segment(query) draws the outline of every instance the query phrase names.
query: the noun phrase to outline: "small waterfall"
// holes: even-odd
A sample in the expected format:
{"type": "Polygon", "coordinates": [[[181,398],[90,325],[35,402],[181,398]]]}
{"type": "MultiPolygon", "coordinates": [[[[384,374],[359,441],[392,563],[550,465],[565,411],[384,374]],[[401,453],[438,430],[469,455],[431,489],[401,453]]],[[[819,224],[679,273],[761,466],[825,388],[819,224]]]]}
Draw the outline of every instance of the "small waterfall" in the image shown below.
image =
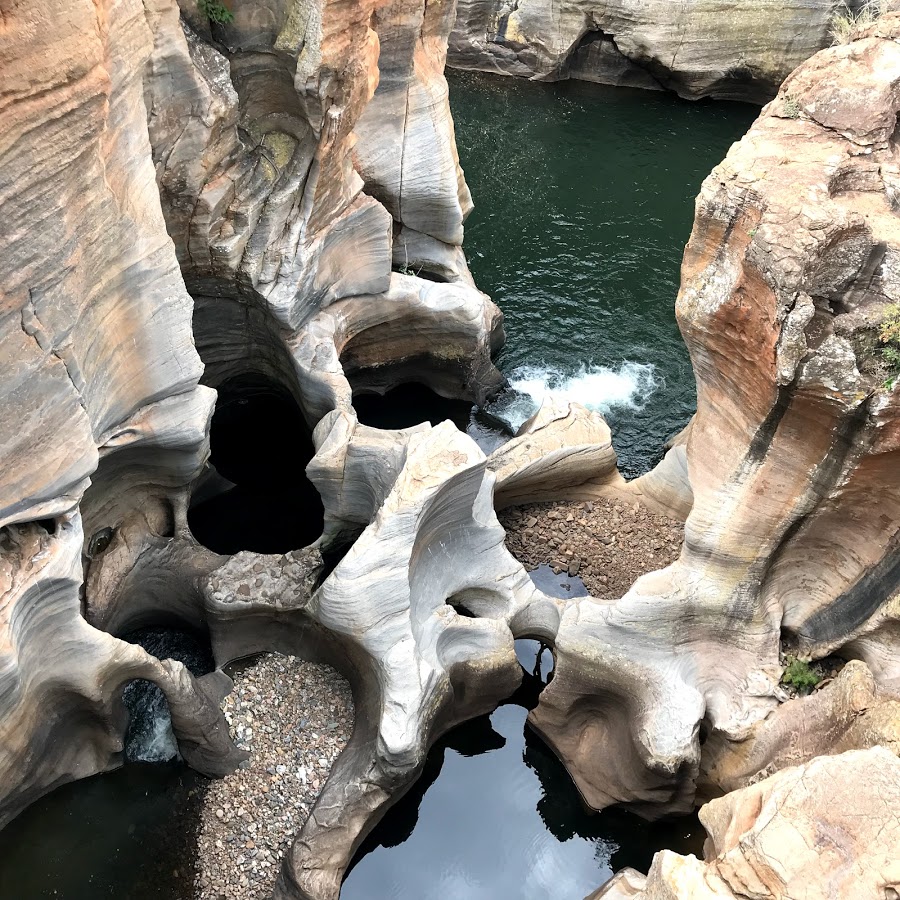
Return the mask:
{"type": "MultiPolygon", "coordinates": [[[[125,753],[127,761],[159,763],[170,761],[178,756],[177,744],[172,728],[168,705],[163,693],[154,683],[144,680],[134,680],[127,685],[123,693],[123,699],[130,717],[125,739],[125,753]]],[[[184,663],[193,675],[202,675],[212,670],[214,666],[209,647],[195,633],[169,628],[147,628],[127,634],[122,638],[141,647],[160,659],[172,658],[184,663]]]]}

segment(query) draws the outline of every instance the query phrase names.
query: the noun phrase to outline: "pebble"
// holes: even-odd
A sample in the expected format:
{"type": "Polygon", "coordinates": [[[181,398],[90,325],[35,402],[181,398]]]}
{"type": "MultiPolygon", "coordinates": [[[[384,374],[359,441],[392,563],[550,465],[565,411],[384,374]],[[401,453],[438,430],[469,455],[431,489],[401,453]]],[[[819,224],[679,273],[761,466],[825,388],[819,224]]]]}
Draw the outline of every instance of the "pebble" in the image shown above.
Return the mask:
{"type": "Polygon", "coordinates": [[[350,686],[333,668],[277,654],[267,654],[234,672],[234,691],[224,699],[222,707],[237,745],[250,752],[250,760],[230,776],[210,782],[204,798],[196,850],[194,900],[260,900],[271,896],[284,853],[307,818],[338,754],[346,746],[353,729],[354,716],[350,686]],[[309,778],[310,770],[317,772],[317,778],[309,778]]]}
{"type": "Polygon", "coordinates": [[[530,570],[544,563],[551,565],[558,574],[565,572],[570,577],[580,576],[590,594],[598,599],[611,600],[621,598],[640,575],[665,567],[678,558],[683,541],[683,523],[665,516],[652,513],[638,502],[626,502],[602,498],[594,501],[546,503],[508,509],[501,512],[499,518],[507,533],[506,544],[511,553],[530,570]]]}

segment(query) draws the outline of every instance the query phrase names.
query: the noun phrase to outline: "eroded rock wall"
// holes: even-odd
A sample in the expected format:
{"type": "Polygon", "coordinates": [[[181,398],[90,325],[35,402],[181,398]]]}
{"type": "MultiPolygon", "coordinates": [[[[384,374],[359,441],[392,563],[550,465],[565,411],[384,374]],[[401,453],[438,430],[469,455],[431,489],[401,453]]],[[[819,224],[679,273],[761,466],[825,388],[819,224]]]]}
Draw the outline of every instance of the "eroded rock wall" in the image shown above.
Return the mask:
{"type": "MultiPolygon", "coordinates": [[[[692,0],[686,2],[618,0],[603,3],[533,0],[508,3],[497,0],[460,0],[457,19],[450,41],[449,63],[456,68],[481,70],[540,80],[577,79],[605,84],[673,91],[686,98],[713,97],[764,102],[773,96],[790,71],[831,42],[830,25],[833,16],[844,8],[831,0],[790,0],[784,3],[758,0],[723,5],[715,0],[692,0]]],[[[856,9],[861,3],[850,2],[848,8],[856,9]]]]}
{"type": "MultiPolygon", "coordinates": [[[[835,692],[813,705],[781,706],[778,685],[783,651],[817,659],[831,653],[866,660],[879,692],[897,694],[897,617],[899,584],[900,384],[877,335],[899,292],[894,258],[900,246],[900,219],[896,206],[897,115],[900,110],[900,16],[891,13],[850,44],[824,50],[794,72],[745,137],[705,181],[698,199],[694,229],[685,254],[676,312],[698,379],[698,410],[683,444],[692,497],[681,556],[674,566],[642,577],[618,603],[575,600],[563,615],[555,643],[557,669],[531,720],[563,759],[590,804],[635,803],[648,815],[691,807],[698,777],[730,790],[772,770],[839,747],[851,719],[872,706],[872,691],[857,704],[835,692]]],[[[893,742],[891,727],[882,721],[876,742],[893,742]]]]}
{"type": "Polygon", "coordinates": [[[120,704],[121,687],[133,677],[154,679],[168,695],[182,754],[204,771],[219,775],[237,761],[217,705],[228,680],[218,676],[195,682],[182,667],[162,662],[110,635],[163,620],[210,628],[201,584],[226,561],[195,542],[186,519],[192,485],[206,469],[215,387],[238,375],[264,375],[293,393],[312,427],[331,409],[352,410],[352,390],[344,369],[379,391],[416,372],[444,393],[479,399],[499,381],[489,356],[503,335],[500,313],[472,284],[461,252],[462,222],[471,205],[455,154],[443,66],[452,7],[401,9],[367,0],[306,4],[285,0],[235,3],[233,22],[213,25],[191,0],[129,0],[113,3],[20,3],[6,13],[0,49],[4,86],[0,151],[1,270],[4,296],[0,324],[0,419],[5,468],[0,484],[0,823],[52,786],[118,765],[126,719],[120,704]],[[395,273],[394,236],[418,250],[413,274],[395,273]],[[430,258],[452,285],[417,277],[430,258]],[[404,42],[392,41],[392,22],[410,16],[404,42]],[[360,121],[369,103],[378,104],[367,129],[360,121]],[[381,22],[386,35],[383,47],[372,22],[381,22]],[[420,98],[396,105],[394,94],[420,98]]]}

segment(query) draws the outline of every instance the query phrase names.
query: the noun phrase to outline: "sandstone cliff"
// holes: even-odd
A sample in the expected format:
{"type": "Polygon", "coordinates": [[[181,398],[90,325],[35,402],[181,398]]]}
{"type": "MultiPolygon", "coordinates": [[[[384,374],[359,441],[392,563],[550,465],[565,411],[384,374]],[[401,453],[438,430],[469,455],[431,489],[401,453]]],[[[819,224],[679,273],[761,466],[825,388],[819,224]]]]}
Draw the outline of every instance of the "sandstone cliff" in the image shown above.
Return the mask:
{"type": "MultiPolygon", "coordinates": [[[[532,0],[508,3],[497,0],[460,0],[458,16],[450,40],[450,64],[457,68],[487,71],[540,80],[576,79],[604,84],[673,91],[686,98],[713,97],[762,102],[772,97],[785,77],[800,63],[831,43],[830,27],[833,16],[844,8],[831,0],[789,0],[784,3],[756,0],[724,5],[710,0],[675,3],[662,0],[646,3],[623,0],[602,3],[532,0]]],[[[852,2],[847,6],[855,10],[862,3],[852,2]]]]}
{"type": "Polygon", "coordinates": [[[900,110],[900,16],[886,16],[856,42],[820,53],[794,72],[747,136],[702,186],[676,310],[698,377],[698,415],[658,470],[629,485],[618,475],[608,427],[595,413],[553,400],[490,458],[448,422],[390,431],[359,424],[352,395],[414,378],[451,397],[481,401],[500,380],[489,356],[503,339],[500,312],[473,285],[460,247],[470,199],[457,163],[442,68],[453,8],[413,2],[250,0],[235,6],[233,23],[211,24],[189,0],[23,3],[5,13],[0,40],[0,200],[2,285],[0,412],[6,469],[0,483],[0,823],[54,785],[119,764],[124,723],[120,688],[134,677],[157,681],[168,697],[182,755],[208,775],[222,774],[239,761],[218,706],[229,680],[219,671],[200,679],[115,637],[134,625],[173,618],[208,630],[217,664],[267,648],[329,660],[348,675],[357,705],[356,729],[284,864],[277,897],[334,899],[359,839],[418,775],[431,744],[448,727],[492,708],[519,683],[513,640],[536,636],[553,646],[557,671],[531,718],[596,809],[622,802],[650,816],[691,809],[699,795],[738,788],[823,753],[881,744],[896,748],[900,508],[900,384],[877,334],[900,296],[897,115],[900,110]],[[217,556],[193,539],[185,512],[205,468],[214,389],[246,374],[267,378],[295,397],[313,431],[316,453],[307,470],[326,507],[321,540],[286,554],[217,556]],[[506,547],[494,507],[580,493],[634,497],[687,518],[682,556],[668,569],[643,576],[622,598],[558,600],[538,591],[506,547]],[[853,659],[828,689],[788,703],[778,685],[782,651],[853,659]],[[321,553],[341,545],[346,553],[327,571],[321,553]]]}

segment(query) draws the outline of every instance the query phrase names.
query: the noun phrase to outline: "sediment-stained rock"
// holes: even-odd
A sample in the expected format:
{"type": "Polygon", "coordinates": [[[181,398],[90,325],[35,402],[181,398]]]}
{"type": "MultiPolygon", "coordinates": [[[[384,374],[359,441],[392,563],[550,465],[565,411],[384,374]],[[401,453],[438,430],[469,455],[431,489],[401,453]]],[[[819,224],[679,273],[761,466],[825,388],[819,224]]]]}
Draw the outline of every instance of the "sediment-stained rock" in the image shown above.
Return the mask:
{"type": "Polygon", "coordinates": [[[0,827],[47,790],[72,779],[86,777],[121,764],[126,713],[120,696],[125,683],[137,678],[153,681],[163,690],[172,714],[172,724],[182,755],[198,770],[217,776],[232,770],[243,758],[232,743],[219,704],[231,681],[220,671],[196,680],[180,662],[158,660],[139,647],[119,640],[89,625],[82,616],[80,594],[83,533],[78,512],[59,517],[52,532],[36,523],[6,526],[0,533],[0,632],[3,636],[0,676],[0,703],[4,712],[0,725],[0,827]]]}
{"type": "MultiPolygon", "coordinates": [[[[703,184],[676,311],[698,375],[698,414],[656,473],[625,486],[603,420],[581,408],[548,403],[519,435],[488,458],[450,423],[389,432],[358,425],[352,394],[417,379],[444,394],[480,402],[500,383],[489,357],[503,337],[499,312],[472,284],[459,243],[469,199],[456,160],[441,67],[453,4],[242,2],[228,25],[210,25],[189,0],[72,6],[23,4],[5,19],[0,61],[10,76],[0,141],[0,209],[9,223],[0,264],[8,293],[0,335],[3,441],[9,460],[0,497],[0,821],[60,782],[114,766],[121,751],[120,687],[135,676],[156,681],[168,696],[182,752],[197,768],[219,775],[237,760],[218,710],[223,678],[199,679],[109,635],[164,614],[209,628],[217,663],[267,649],[335,664],[353,685],[357,724],[282,872],[277,897],[334,900],[359,839],[418,774],[431,743],[452,724],[495,707],[519,682],[513,639],[533,636],[553,645],[556,673],[531,718],[595,809],[621,802],[652,816],[691,809],[698,781],[711,790],[740,785],[823,749],[894,742],[900,516],[900,387],[885,369],[875,334],[889,301],[900,299],[896,116],[900,107],[900,16],[886,16],[862,39],[816,56],[792,76],[751,132],[703,184]],[[315,432],[317,455],[308,468],[325,504],[325,533],[316,545],[279,556],[240,553],[226,560],[196,545],[185,522],[189,493],[205,462],[213,388],[245,374],[270,378],[293,394],[315,432]],[[643,575],[622,598],[554,600],[538,592],[506,547],[494,507],[579,494],[631,497],[687,520],[682,555],[667,569],[643,575]],[[783,637],[809,656],[836,652],[865,659],[813,697],[785,704],[777,686],[783,637]],[[327,577],[322,553],[357,538],[327,577]],[[799,722],[809,728],[801,750],[788,737],[799,722]],[[54,712],[49,726],[38,721],[38,700],[54,712]]],[[[725,93],[747,76],[754,89],[780,81],[782,60],[746,63],[751,75],[709,74],[713,52],[685,43],[652,77],[689,95],[725,93]]],[[[646,41],[632,20],[610,32],[618,46],[670,46],[683,29],[646,41]]],[[[723,837],[718,877],[725,883],[743,864],[723,837]]],[[[766,4],[765,30],[777,41],[784,24],[766,4]]],[[[820,40],[816,4],[802,38],[820,40]]],[[[525,34],[528,6],[511,16],[525,34]]]]}
{"type": "Polygon", "coordinates": [[[900,760],[880,747],[816,759],[802,766],[787,769],[753,786],[733,792],[702,807],[699,816],[708,834],[703,861],[664,850],[657,854],[646,878],[626,869],[588,900],[731,900],[744,897],[852,900],[894,896],[900,888],[900,869],[895,851],[900,834],[900,760]]]}
{"type": "Polygon", "coordinates": [[[419,377],[446,393],[480,399],[500,382],[489,353],[503,340],[500,312],[473,286],[461,254],[462,220],[470,205],[455,155],[442,71],[451,7],[434,8],[414,29],[415,66],[380,54],[371,1],[321,5],[312,11],[295,2],[240,3],[233,22],[212,25],[191,1],[20,5],[10,12],[0,41],[0,65],[8,95],[1,109],[0,210],[10,226],[1,234],[5,317],[0,321],[0,415],[5,466],[0,488],[0,526],[66,536],[66,616],[56,626],[70,631],[72,651],[55,668],[28,674],[38,650],[36,630],[16,631],[26,605],[14,586],[26,583],[30,564],[15,549],[18,532],[10,531],[1,556],[9,579],[1,644],[0,694],[10,700],[0,717],[0,741],[13,734],[18,749],[5,760],[2,817],[65,778],[82,777],[116,764],[125,718],[107,711],[117,708],[120,687],[140,669],[169,684],[184,755],[215,772],[191,746],[191,707],[210,729],[216,708],[205,688],[90,627],[116,634],[163,618],[208,627],[201,583],[224,559],[199,546],[185,523],[191,485],[203,473],[215,392],[199,384],[203,368],[191,337],[207,359],[206,385],[220,385],[234,375],[262,374],[291,391],[314,425],[327,411],[342,408],[352,415],[350,376],[366,386],[419,377]],[[379,59],[396,90],[433,96],[422,117],[384,124],[408,148],[410,168],[408,203],[404,191],[390,210],[365,192],[351,153],[360,138],[355,130],[379,80],[379,59]],[[39,725],[26,707],[34,693],[16,694],[15,683],[58,680],[60,729],[85,690],[100,709],[94,735],[73,732],[72,740],[103,745],[74,762],[41,757],[39,725]],[[394,230],[419,257],[429,251],[457,285],[392,272],[394,230]],[[328,346],[335,368],[297,354],[298,347],[324,348],[307,337],[327,316],[335,327],[328,346]],[[430,142],[441,147],[439,170],[415,183],[430,142]],[[315,379],[337,378],[339,398],[320,404],[315,379]],[[450,208],[445,226],[425,226],[420,212],[433,207],[450,208]],[[69,521],[84,522],[83,544],[76,553],[69,521]],[[92,646],[113,660],[86,665],[92,646]],[[446,184],[454,185],[456,201],[449,204],[446,184]]]}
{"type": "Polygon", "coordinates": [[[141,77],[153,45],[141,3],[130,0],[121,3],[21,4],[5,12],[0,48],[5,100],[0,108],[0,270],[4,294],[0,324],[0,433],[4,462],[0,501],[0,823],[55,785],[119,765],[126,718],[121,702],[122,687],[134,677],[156,681],[167,696],[182,754],[209,774],[221,774],[239,761],[217,704],[228,681],[217,676],[196,680],[178,663],[160,660],[91,626],[84,614],[114,617],[120,587],[100,571],[130,571],[148,545],[168,542],[186,502],[187,490],[205,460],[212,393],[197,385],[203,369],[191,341],[191,305],[159,204],[147,128],[141,77]],[[89,561],[90,599],[81,597],[85,555],[89,561]]]}
{"type": "MultiPolygon", "coordinates": [[[[542,80],[578,79],[612,85],[671,90],[689,99],[707,96],[762,102],[772,97],[792,69],[832,42],[831,19],[842,10],[829,0],[791,0],[785,3],[751,0],[727,6],[708,0],[676,4],[662,0],[638,4],[630,0],[591,4],[526,0],[508,5],[497,0],[460,0],[456,23],[450,38],[449,65],[542,80]]],[[[861,4],[851,1],[847,6],[855,11],[861,4]]]]}

